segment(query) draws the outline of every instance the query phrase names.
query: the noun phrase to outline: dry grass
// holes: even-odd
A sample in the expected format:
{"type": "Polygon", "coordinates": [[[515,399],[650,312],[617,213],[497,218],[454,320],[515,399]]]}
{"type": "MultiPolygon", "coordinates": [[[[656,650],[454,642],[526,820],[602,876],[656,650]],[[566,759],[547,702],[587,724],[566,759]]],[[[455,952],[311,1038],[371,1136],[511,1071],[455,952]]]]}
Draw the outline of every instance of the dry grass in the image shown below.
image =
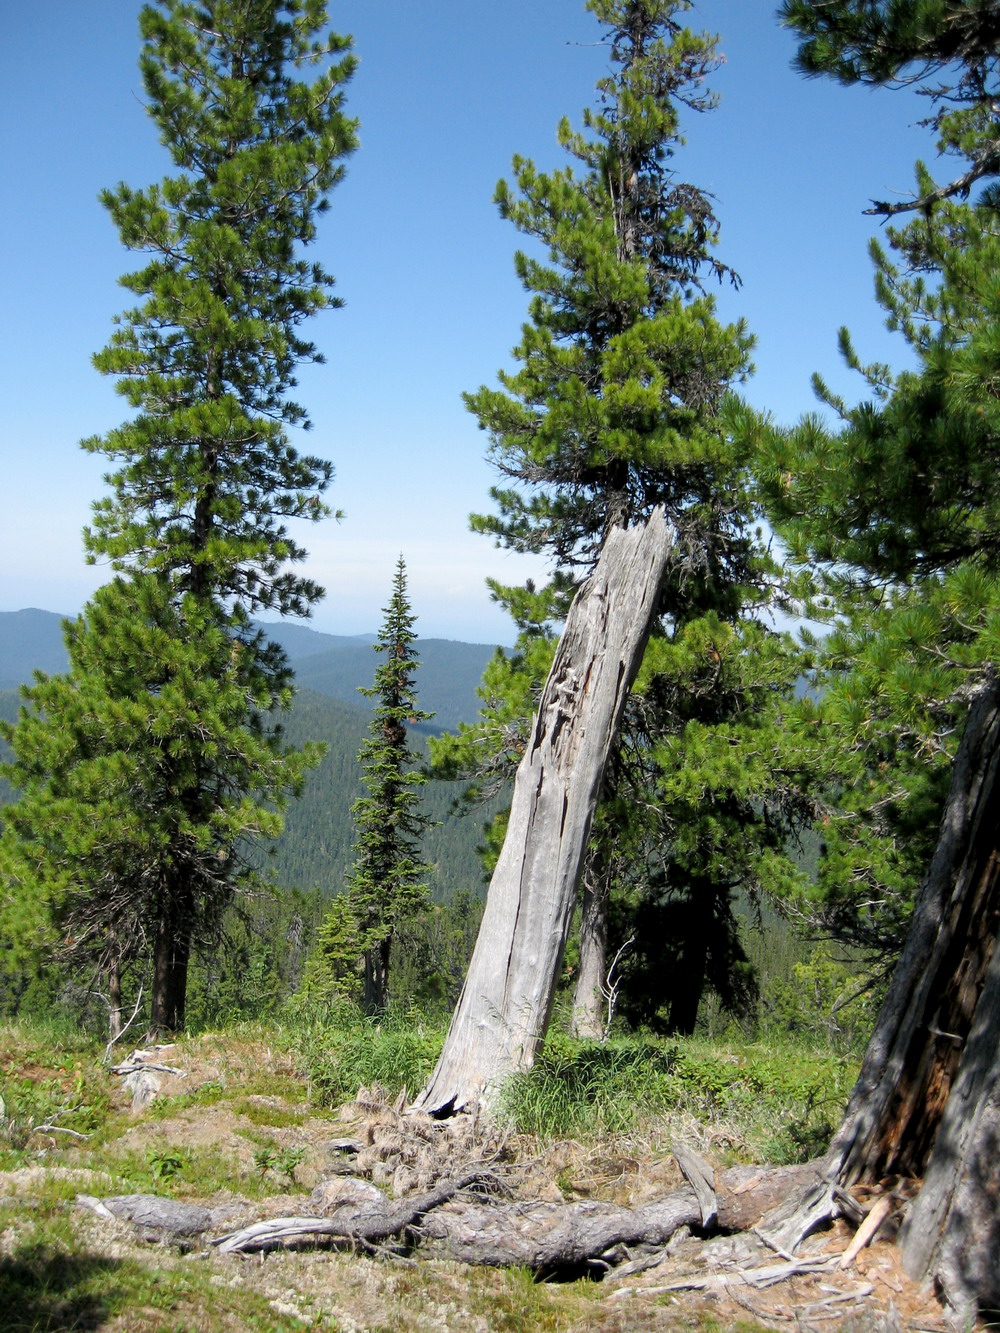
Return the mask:
{"type": "MultiPolygon", "coordinates": [[[[39,1050],[28,1032],[0,1031],[0,1045],[18,1076],[63,1097],[91,1088],[99,1109],[79,1107],[75,1122],[92,1124],[88,1140],[31,1132],[24,1146],[0,1154],[0,1305],[8,1333],[75,1328],[121,1333],[338,1330],[342,1333],[454,1333],[577,1332],[751,1333],[795,1326],[790,1306],[825,1299],[813,1280],[750,1296],[663,1293],[660,1270],[618,1284],[586,1282],[539,1284],[527,1272],[472,1269],[440,1260],[381,1259],[314,1249],[250,1258],[143,1243],[128,1223],[102,1221],[74,1205],[76,1194],[153,1192],[232,1209],[232,1223],[301,1210],[302,1196],[318,1179],[345,1167],[397,1195],[422,1186],[461,1163],[479,1158],[500,1166],[516,1198],[603,1199],[635,1205],[675,1187],[679,1179],[667,1139],[679,1138],[719,1159],[732,1149],[724,1131],[688,1112],[641,1123],[625,1133],[554,1140],[496,1130],[486,1133],[463,1122],[405,1116],[376,1089],[333,1112],[306,1102],[307,1084],[291,1048],[263,1031],[218,1035],[178,1043],[168,1057],[186,1076],[167,1081],[157,1100],[139,1114],[94,1053],[39,1050]],[[360,1149],[350,1160],[330,1149],[332,1139],[355,1139],[360,1149]],[[292,1175],[260,1164],[270,1151],[272,1161],[296,1159],[292,1175]]],[[[848,1286],[870,1285],[883,1310],[892,1299],[905,1321],[941,1318],[899,1275],[889,1246],[876,1246],[861,1259],[865,1272],[848,1276],[848,1286]]],[[[680,1245],[676,1264],[699,1262],[680,1245]]],[[[801,1328],[836,1328],[828,1319],[801,1328]]]]}

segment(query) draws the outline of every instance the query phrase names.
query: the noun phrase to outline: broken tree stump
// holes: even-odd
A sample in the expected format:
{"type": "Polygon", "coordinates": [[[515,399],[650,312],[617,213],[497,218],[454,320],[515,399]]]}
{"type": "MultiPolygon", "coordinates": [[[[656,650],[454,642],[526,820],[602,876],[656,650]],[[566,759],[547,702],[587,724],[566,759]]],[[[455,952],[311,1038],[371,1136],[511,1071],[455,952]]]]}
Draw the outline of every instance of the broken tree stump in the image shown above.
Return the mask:
{"type": "Polygon", "coordinates": [[[439,1062],[415,1107],[438,1116],[485,1101],[506,1075],[529,1068],[549,1018],[567,930],[606,761],[656,613],[663,574],[674,536],[660,508],[643,525],[611,531],[593,573],[574,598],[516,778],[507,834],[490,886],[485,913],[466,979],[439,1062]]]}
{"type": "Polygon", "coordinates": [[[875,1181],[889,1175],[923,1176],[984,986],[1000,921],[1000,879],[998,875],[998,768],[1000,764],[1000,687],[991,677],[973,700],[953,771],[940,837],[914,912],[904,949],[895,971],[842,1125],[830,1148],[831,1172],[842,1186],[875,1181]]]}
{"type": "Polygon", "coordinates": [[[966,1323],[979,1312],[1000,1308],[1000,1189],[996,1168],[1000,1145],[1000,917],[1000,684],[990,671],[973,698],[956,758],[939,840],[915,909],[907,938],[843,1122],[826,1159],[825,1176],[831,1191],[896,1175],[925,1180],[909,1210],[901,1235],[904,1264],[910,1277],[931,1279],[966,1323]]]}

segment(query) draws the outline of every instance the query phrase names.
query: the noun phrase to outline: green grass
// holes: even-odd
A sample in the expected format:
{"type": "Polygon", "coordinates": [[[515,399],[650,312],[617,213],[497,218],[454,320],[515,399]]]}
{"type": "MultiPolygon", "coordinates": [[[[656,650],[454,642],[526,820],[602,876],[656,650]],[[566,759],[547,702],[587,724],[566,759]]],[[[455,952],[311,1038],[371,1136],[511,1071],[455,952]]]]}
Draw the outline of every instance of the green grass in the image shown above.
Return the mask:
{"type": "Polygon", "coordinates": [[[432,1071],[444,1041],[445,1025],[428,1025],[409,1014],[389,1014],[377,1020],[357,1017],[350,1026],[334,1022],[326,1026],[311,1026],[300,1038],[300,1055],[308,1075],[311,1097],[325,1106],[332,1107],[352,1098],[361,1086],[369,1088],[376,1084],[392,1099],[405,1088],[412,1095],[423,1086],[432,1071]]]}
{"type": "MultiPolygon", "coordinates": [[[[550,1037],[531,1071],[509,1077],[499,1094],[498,1115],[510,1130],[548,1140],[634,1133],[687,1115],[702,1123],[710,1140],[731,1160],[758,1160],[782,1164],[805,1160],[823,1151],[839,1119],[857,1071],[858,1057],[783,1035],[768,1041],[710,1041],[703,1039],[615,1038],[606,1043],[578,1042],[556,1033],[550,1037]]],[[[405,1087],[412,1093],[425,1083],[439,1052],[445,1031],[402,1016],[389,1016],[378,1022],[340,1014],[328,1026],[312,1025],[301,1039],[300,1051],[314,1097],[332,1107],[354,1096],[359,1086],[379,1085],[391,1099],[405,1087]]]]}
{"type": "Polygon", "coordinates": [[[232,1101],[232,1113],[247,1118],[252,1124],[276,1128],[299,1126],[311,1113],[310,1107],[298,1106],[292,1108],[276,1106],[267,1102],[254,1101],[244,1096],[232,1101]]]}
{"type": "Polygon", "coordinates": [[[148,1116],[152,1119],[162,1119],[174,1116],[183,1110],[214,1105],[227,1100],[232,1096],[232,1092],[220,1081],[211,1081],[192,1091],[169,1098],[151,1102],[147,1110],[148,1116]]]}
{"type": "MultiPolygon", "coordinates": [[[[603,1301],[600,1283],[539,1284],[528,1270],[448,1272],[433,1264],[391,1265],[347,1255],[271,1255],[264,1265],[147,1245],[76,1210],[75,1195],[150,1192],[193,1201],[238,1195],[252,1201],[307,1190],[322,1162],[323,1131],[311,1122],[364,1087],[379,1084],[389,1097],[421,1087],[439,1052],[445,1029],[399,1013],[375,1022],[343,1010],[283,1028],[248,1025],[179,1042],[169,1061],[189,1071],[192,1086],[133,1115],[103,1060],[104,1045],[71,1040],[34,1025],[0,1025],[0,1049],[8,1138],[0,1141],[0,1166],[42,1168],[0,1185],[0,1304],[12,1332],[109,1327],[117,1333],[169,1333],[203,1326],[207,1333],[337,1327],[337,1309],[350,1313],[351,1327],[421,1333],[428,1327],[484,1326],[505,1333],[693,1329],[703,1333],[760,1333],[759,1325],[719,1323],[701,1306],[673,1314],[650,1303],[624,1311],[603,1301]],[[88,1127],[86,1141],[30,1132],[65,1107],[67,1127],[88,1127]]],[[[508,1081],[500,1110],[511,1129],[536,1140],[511,1140],[520,1155],[537,1156],[539,1140],[576,1139],[585,1154],[620,1151],[610,1139],[624,1134],[629,1161],[661,1158],[675,1130],[702,1131],[713,1161],[729,1156],[781,1162],[811,1155],[836,1119],[854,1073],[851,1060],[793,1043],[617,1038],[603,1044],[573,1042],[556,1034],[531,1072],[508,1081]]],[[[578,1175],[567,1168],[554,1183],[574,1194],[578,1175]]]]}
{"type": "MultiPolygon", "coordinates": [[[[12,1209],[0,1209],[0,1230],[16,1226],[19,1234],[15,1253],[0,1258],[0,1301],[6,1333],[39,1333],[43,1330],[98,1329],[119,1318],[122,1333],[190,1333],[191,1328],[204,1327],[205,1312],[220,1299],[210,1267],[203,1263],[192,1263],[161,1250],[154,1265],[91,1252],[70,1215],[27,1219],[12,1209]]],[[[301,1333],[303,1322],[281,1316],[264,1296],[245,1287],[226,1287],[226,1323],[212,1321],[211,1328],[245,1329],[250,1333],[301,1333]]]]}
{"type": "Polygon", "coordinates": [[[856,1059],[795,1044],[711,1043],[696,1039],[618,1039],[599,1046],[558,1037],[550,1040],[531,1071],[511,1077],[501,1090],[500,1113],[512,1130],[546,1139],[635,1132],[652,1122],[685,1114],[699,1120],[720,1144],[728,1142],[729,1156],[782,1163],[804,1160],[824,1150],[856,1076],[856,1059]]]}
{"type": "Polygon", "coordinates": [[[112,1108],[106,1072],[100,1067],[92,1045],[47,1044],[48,1029],[5,1024],[0,1029],[0,1169],[18,1164],[19,1154],[37,1148],[37,1127],[49,1124],[90,1138],[101,1133],[112,1108]]]}

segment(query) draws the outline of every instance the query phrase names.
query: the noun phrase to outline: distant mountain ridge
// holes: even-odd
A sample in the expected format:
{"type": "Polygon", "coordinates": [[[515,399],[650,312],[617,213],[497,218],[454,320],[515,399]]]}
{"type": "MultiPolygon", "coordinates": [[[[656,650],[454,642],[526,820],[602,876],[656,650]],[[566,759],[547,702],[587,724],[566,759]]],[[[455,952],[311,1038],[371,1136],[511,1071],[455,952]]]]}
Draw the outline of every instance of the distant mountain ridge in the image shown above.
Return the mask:
{"type": "Polygon", "coordinates": [[[35,669],[54,674],[66,670],[67,658],[62,639],[62,623],[68,617],[35,608],[27,608],[17,611],[0,613],[0,690],[15,689],[23,683],[31,683],[35,669]]]}
{"type": "MultiPolygon", "coordinates": [[[[375,635],[340,636],[321,632],[300,624],[281,622],[258,622],[269,637],[283,646],[295,671],[298,687],[366,709],[370,705],[357,687],[371,687],[379,658],[372,648],[375,635]]],[[[422,664],[417,676],[418,697],[422,708],[435,714],[430,730],[451,730],[461,721],[473,721],[478,711],[477,688],[494,646],[418,637],[416,646],[422,664]]],[[[67,670],[67,659],[62,640],[63,615],[33,608],[12,612],[0,612],[0,690],[15,690],[22,684],[31,682],[35,669],[51,674],[67,670]]]]}
{"type": "MultiPolygon", "coordinates": [[[[298,624],[261,624],[263,629],[284,647],[295,670],[298,694],[290,714],[283,721],[286,739],[294,744],[317,739],[327,744],[327,755],[307,780],[303,796],[288,806],[285,833],[266,862],[282,887],[340,889],[351,861],[354,830],[350,807],[363,790],[356,754],[368,730],[370,701],[358,692],[358,686],[371,687],[380,656],[373,651],[373,635],[339,636],[322,633],[298,624]]],[[[420,707],[437,714],[431,723],[414,728],[413,747],[420,754],[428,732],[455,728],[459,721],[473,721],[479,709],[476,689],[494,647],[445,640],[417,638],[421,666],[416,678],[420,707]]],[[[431,865],[430,883],[435,897],[447,897],[458,888],[481,890],[483,873],[475,850],[483,823],[495,806],[461,819],[450,810],[461,785],[433,781],[421,791],[424,810],[438,823],[424,838],[424,853],[431,865]]],[[[60,628],[65,617],[37,609],[0,613],[0,718],[13,722],[18,710],[17,686],[31,681],[34,669],[56,674],[68,666],[60,628]]],[[[0,779],[0,807],[14,795],[0,779]]],[[[0,760],[9,757],[0,742],[0,760]]]]}

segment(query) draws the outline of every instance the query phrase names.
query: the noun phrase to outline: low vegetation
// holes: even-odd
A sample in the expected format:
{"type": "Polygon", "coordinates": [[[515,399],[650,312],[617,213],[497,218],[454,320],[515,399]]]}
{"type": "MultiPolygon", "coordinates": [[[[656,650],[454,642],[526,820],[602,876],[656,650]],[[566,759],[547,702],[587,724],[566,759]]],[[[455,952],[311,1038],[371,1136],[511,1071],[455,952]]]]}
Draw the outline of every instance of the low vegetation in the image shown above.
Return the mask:
{"type": "MultiPolygon", "coordinates": [[[[758,1325],[668,1309],[656,1299],[626,1312],[594,1283],[539,1285],[524,1271],[465,1270],[446,1262],[410,1264],[327,1252],[276,1253],[262,1263],[145,1243],[125,1224],[102,1222],[80,1208],[76,1196],[150,1193],[219,1208],[250,1200],[263,1216],[293,1212],[330,1166],[330,1143],[346,1131],[338,1109],[364,1086],[387,1103],[423,1080],[443,1041],[444,1027],[399,1014],[374,1023],[344,1005],[322,1017],[301,1015],[282,1026],[244,1025],[179,1041],[162,1059],[186,1073],[138,1113],[95,1040],[39,1023],[7,1022],[0,1029],[0,1298],[11,1331],[97,1327],[114,1331],[267,1329],[418,1330],[444,1327],[488,1330],[677,1328],[748,1333],[758,1325]]],[[[692,1142],[722,1162],[803,1157],[838,1113],[853,1072],[852,1059],[787,1044],[782,1050],[748,1042],[667,1041],[650,1037],[611,1040],[606,1046],[553,1039],[534,1072],[509,1084],[498,1134],[511,1164],[531,1163],[539,1189],[561,1197],[627,1198],[645,1176],[665,1169],[672,1139],[692,1142]]]]}

